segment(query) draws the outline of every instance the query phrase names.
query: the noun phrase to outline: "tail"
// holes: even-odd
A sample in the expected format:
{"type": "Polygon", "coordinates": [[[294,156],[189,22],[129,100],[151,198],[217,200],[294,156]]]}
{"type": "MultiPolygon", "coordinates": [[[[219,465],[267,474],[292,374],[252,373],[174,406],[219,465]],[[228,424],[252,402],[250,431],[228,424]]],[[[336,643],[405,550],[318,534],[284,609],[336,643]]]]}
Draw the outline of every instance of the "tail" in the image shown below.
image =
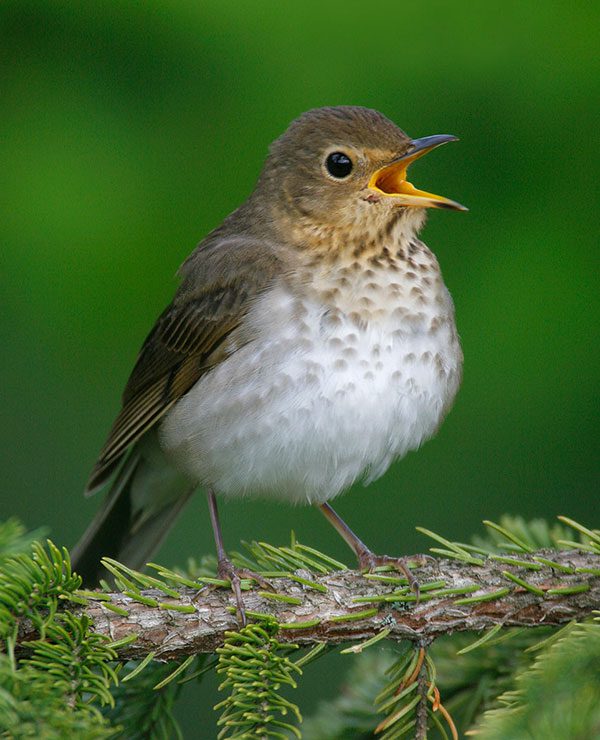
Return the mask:
{"type": "Polygon", "coordinates": [[[118,472],[100,509],[83,535],[72,551],[72,569],[82,576],[84,584],[88,586],[97,585],[101,577],[107,577],[107,573],[99,561],[106,556],[116,559],[134,569],[142,568],[159,546],[196,487],[187,478],[170,466],[160,449],[154,432],[149,432],[133,448],[118,472]]]}

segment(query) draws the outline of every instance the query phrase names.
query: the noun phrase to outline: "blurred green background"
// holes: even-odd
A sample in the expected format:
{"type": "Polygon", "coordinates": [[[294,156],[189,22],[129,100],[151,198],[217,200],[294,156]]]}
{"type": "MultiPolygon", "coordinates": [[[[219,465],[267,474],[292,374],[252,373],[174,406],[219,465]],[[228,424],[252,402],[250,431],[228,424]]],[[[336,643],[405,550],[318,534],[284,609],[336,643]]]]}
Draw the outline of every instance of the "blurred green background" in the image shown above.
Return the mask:
{"type": "MultiPolygon", "coordinates": [[[[99,503],[81,498],[81,489],[118,407],[120,394],[141,342],[175,289],[175,270],[197,242],[251,192],[269,144],[301,111],[321,105],[360,104],[380,109],[414,137],[450,131],[462,139],[419,163],[414,172],[415,184],[469,205],[469,214],[432,212],[423,237],[437,254],[455,301],[465,356],[464,386],[437,438],[399,464],[370,488],[353,490],[339,501],[339,510],[375,550],[394,553],[421,550],[428,544],[413,531],[417,523],[462,540],[479,529],[481,518],[497,518],[504,512],[547,517],[562,513],[598,525],[598,268],[597,219],[599,70],[594,31],[598,23],[597,2],[376,2],[228,2],[209,0],[146,2],[20,2],[2,2],[0,18],[2,72],[0,129],[3,193],[0,202],[2,300],[0,335],[2,339],[1,516],[18,515],[30,526],[47,525],[56,542],[72,545],[99,503]]],[[[344,546],[317,511],[245,501],[221,507],[227,544],[258,537],[282,544],[293,527],[303,541],[352,562],[344,546]]],[[[169,565],[213,549],[203,498],[198,496],[161,551],[159,558],[169,565]]],[[[343,669],[343,660],[331,658],[307,670],[304,707],[334,691],[330,673],[343,669]]],[[[205,701],[193,696],[184,712],[187,737],[206,715],[205,701]]]]}

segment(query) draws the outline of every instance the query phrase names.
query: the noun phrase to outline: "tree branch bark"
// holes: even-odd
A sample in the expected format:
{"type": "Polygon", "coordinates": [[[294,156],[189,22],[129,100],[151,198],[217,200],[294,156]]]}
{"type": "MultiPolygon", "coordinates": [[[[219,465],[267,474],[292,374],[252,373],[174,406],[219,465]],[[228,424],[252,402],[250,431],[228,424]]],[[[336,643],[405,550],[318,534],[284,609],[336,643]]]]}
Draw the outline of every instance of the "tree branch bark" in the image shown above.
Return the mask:
{"type": "MultiPolygon", "coordinates": [[[[498,624],[508,627],[557,625],[589,617],[592,611],[600,609],[600,556],[581,551],[546,551],[517,555],[513,559],[532,564],[536,555],[560,564],[561,568],[542,567],[536,571],[487,558],[481,567],[454,560],[432,560],[416,571],[422,590],[420,603],[394,601],[393,592],[399,587],[368,578],[356,571],[336,571],[320,577],[302,570],[295,573],[327,589],[322,591],[285,578],[271,579],[277,594],[290,598],[296,603],[284,603],[255,589],[243,593],[247,610],[272,615],[282,627],[277,639],[304,645],[326,642],[333,643],[363,640],[376,635],[384,628],[390,629],[388,639],[426,641],[458,631],[480,631],[498,624]],[[444,581],[443,590],[456,589],[463,591],[458,595],[444,594],[433,596],[427,590],[427,583],[444,581]],[[532,591],[509,579],[507,572],[526,582],[532,591]],[[380,601],[385,595],[390,601],[380,601]]],[[[143,591],[142,595],[161,602],[161,608],[146,605],[121,593],[111,593],[109,602],[90,600],[88,607],[68,606],[74,612],[87,614],[97,632],[117,641],[135,633],[138,640],[118,650],[121,659],[139,659],[154,650],[156,660],[172,660],[198,653],[214,652],[223,642],[225,631],[238,629],[236,616],[228,610],[234,603],[229,589],[220,588],[198,592],[181,588],[179,601],[154,590],[143,591]],[[195,606],[195,613],[183,613],[165,608],[169,604],[195,606]],[[127,616],[110,611],[106,603],[127,611],[127,616]]],[[[34,637],[31,624],[20,631],[19,643],[34,637]]]]}

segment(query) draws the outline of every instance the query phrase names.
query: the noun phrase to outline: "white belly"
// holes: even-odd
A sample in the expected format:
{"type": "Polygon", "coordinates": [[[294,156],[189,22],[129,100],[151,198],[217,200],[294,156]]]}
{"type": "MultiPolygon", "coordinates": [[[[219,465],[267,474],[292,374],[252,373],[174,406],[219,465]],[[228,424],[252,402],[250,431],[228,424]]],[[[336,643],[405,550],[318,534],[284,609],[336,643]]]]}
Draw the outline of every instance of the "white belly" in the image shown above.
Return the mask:
{"type": "Polygon", "coordinates": [[[435,433],[459,386],[462,356],[455,332],[451,299],[443,287],[442,300],[408,308],[386,299],[386,311],[377,311],[377,319],[360,324],[355,315],[337,311],[333,317],[322,303],[296,299],[280,287],[257,302],[248,319],[257,337],[199,380],[165,417],[160,430],[162,446],[178,467],[198,481],[224,495],[255,495],[302,503],[323,503],[359,480],[371,481],[384,473],[393,460],[416,448],[435,433]]]}

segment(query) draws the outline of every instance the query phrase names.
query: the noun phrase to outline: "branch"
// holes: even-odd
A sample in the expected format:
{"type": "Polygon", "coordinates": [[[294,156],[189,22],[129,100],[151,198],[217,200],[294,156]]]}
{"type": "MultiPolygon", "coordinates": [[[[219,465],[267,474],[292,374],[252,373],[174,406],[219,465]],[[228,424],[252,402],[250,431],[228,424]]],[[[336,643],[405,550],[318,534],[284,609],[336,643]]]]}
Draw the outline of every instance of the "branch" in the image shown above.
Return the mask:
{"type": "MultiPolygon", "coordinates": [[[[362,640],[375,636],[385,627],[389,630],[388,639],[428,642],[439,636],[459,631],[480,631],[499,624],[507,627],[560,625],[573,620],[582,620],[600,608],[600,556],[589,552],[543,550],[531,554],[506,557],[504,561],[488,558],[480,566],[457,561],[427,558],[428,563],[417,571],[422,593],[419,604],[407,587],[399,587],[394,574],[363,575],[356,571],[336,571],[320,576],[304,571],[295,571],[297,575],[316,585],[308,586],[284,577],[271,579],[276,591],[270,593],[254,589],[243,593],[250,620],[253,612],[269,615],[280,624],[279,640],[305,645],[321,642],[336,643],[362,640]],[[535,558],[551,560],[555,567],[542,566],[535,558]],[[397,582],[392,585],[383,579],[390,576],[397,582]]],[[[179,599],[169,597],[159,590],[143,590],[141,598],[161,605],[151,606],[122,593],[99,594],[99,599],[90,598],[86,607],[70,603],[66,608],[78,614],[87,613],[95,631],[117,641],[135,634],[138,640],[119,649],[120,659],[138,659],[153,651],[157,660],[173,660],[194,654],[212,652],[223,643],[225,631],[238,629],[231,592],[223,587],[199,592],[189,589],[178,589],[179,599]]],[[[19,643],[35,638],[33,626],[25,623],[19,631],[19,643]]]]}

